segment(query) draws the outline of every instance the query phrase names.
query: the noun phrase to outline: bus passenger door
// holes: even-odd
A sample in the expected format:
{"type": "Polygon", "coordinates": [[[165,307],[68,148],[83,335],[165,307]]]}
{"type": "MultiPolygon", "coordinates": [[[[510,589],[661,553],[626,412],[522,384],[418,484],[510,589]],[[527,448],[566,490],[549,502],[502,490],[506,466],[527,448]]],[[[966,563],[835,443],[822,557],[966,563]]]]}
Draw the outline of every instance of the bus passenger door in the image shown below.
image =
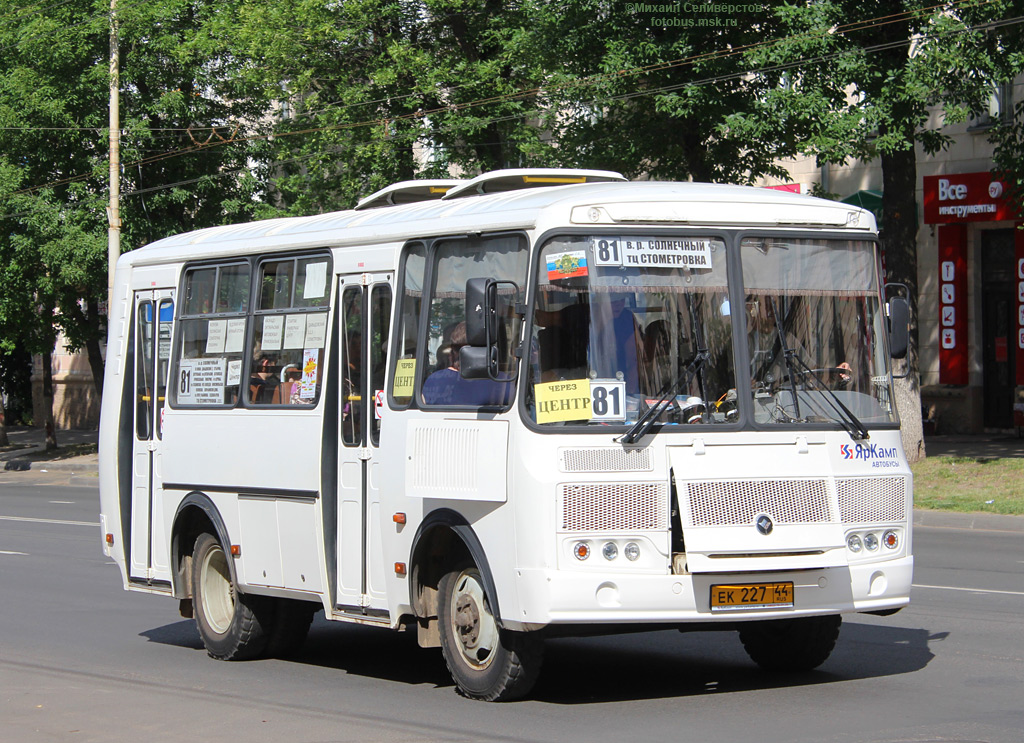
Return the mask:
{"type": "Polygon", "coordinates": [[[382,405],[392,298],[392,273],[341,276],[338,295],[341,361],[339,397],[338,498],[338,593],[335,603],[346,611],[363,613],[386,608],[381,532],[379,456],[380,412],[382,405]]]}
{"type": "Polygon", "coordinates": [[[174,308],[173,289],[135,292],[135,320],[134,379],[135,391],[134,428],[129,575],[131,580],[138,582],[169,581],[170,575],[167,560],[166,532],[162,510],[154,507],[155,494],[161,491],[162,463],[161,459],[162,413],[165,399],[171,344],[174,308]]]}

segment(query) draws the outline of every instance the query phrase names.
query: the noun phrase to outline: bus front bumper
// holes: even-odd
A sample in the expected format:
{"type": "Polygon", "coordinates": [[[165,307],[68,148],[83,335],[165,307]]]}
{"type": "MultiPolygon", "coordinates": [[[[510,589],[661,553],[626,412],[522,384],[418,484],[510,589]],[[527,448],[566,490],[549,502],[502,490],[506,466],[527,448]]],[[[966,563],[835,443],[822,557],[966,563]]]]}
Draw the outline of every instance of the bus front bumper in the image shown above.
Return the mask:
{"type": "Polygon", "coordinates": [[[534,629],[551,624],[633,624],[659,624],[733,622],[840,613],[882,611],[900,608],[908,604],[913,572],[913,556],[892,560],[830,568],[764,572],[667,575],[633,574],[626,572],[602,572],[517,569],[518,616],[503,612],[503,624],[510,629],[534,629]],[[711,605],[712,586],[727,584],[757,584],[793,582],[793,607],[740,609],[712,612],[711,605]]]}

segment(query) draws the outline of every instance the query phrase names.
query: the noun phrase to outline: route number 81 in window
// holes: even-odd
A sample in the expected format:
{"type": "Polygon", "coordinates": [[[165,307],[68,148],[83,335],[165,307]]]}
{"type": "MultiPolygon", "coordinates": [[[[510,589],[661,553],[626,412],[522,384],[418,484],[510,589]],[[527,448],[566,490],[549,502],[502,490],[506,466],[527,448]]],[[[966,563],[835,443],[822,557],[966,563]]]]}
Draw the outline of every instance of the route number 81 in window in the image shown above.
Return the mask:
{"type": "Polygon", "coordinates": [[[625,399],[625,382],[616,380],[592,380],[590,385],[592,420],[601,421],[622,421],[626,420],[625,399]]]}

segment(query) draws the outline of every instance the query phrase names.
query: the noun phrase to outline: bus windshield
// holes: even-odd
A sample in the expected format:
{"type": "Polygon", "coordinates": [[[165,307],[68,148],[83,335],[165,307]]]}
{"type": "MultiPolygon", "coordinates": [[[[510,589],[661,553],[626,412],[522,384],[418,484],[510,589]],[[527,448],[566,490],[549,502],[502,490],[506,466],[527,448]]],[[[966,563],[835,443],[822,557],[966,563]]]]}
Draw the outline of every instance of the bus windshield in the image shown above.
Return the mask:
{"type": "Polygon", "coordinates": [[[882,326],[884,319],[878,287],[876,246],[871,241],[764,237],[742,239],[740,249],[743,273],[751,384],[755,422],[769,424],[844,422],[843,406],[864,424],[886,424],[895,422],[882,326]]]}
{"type": "Polygon", "coordinates": [[[541,248],[530,348],[526,399],[536,424],[602,425],[633,422],[664,398],[657,421],[682,425],[727,423],[736,420],[736,390],[725,244],[720,238],[647,236],[557,236],[541,248]]]}

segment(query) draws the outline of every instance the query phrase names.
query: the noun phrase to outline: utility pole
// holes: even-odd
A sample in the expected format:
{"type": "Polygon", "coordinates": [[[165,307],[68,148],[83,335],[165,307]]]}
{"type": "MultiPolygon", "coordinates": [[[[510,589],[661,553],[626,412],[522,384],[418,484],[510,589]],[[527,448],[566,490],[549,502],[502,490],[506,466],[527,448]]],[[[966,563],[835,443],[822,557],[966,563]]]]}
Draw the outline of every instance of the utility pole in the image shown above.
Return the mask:
{"type": "Polygon", "coordinates": [[[117,18],[117,0],[111,0],[110,11],[110,91],[109,114],[109,172],[110,190],[108,212],[108,280],[107,315],[109,324],[114,305],[114,275],[116,263],[120,254],[120,237],[121,225],[119,204],[120,200],[120,155],[119,151],[120,139],[119,108],[119,42],[117,18]]]}

